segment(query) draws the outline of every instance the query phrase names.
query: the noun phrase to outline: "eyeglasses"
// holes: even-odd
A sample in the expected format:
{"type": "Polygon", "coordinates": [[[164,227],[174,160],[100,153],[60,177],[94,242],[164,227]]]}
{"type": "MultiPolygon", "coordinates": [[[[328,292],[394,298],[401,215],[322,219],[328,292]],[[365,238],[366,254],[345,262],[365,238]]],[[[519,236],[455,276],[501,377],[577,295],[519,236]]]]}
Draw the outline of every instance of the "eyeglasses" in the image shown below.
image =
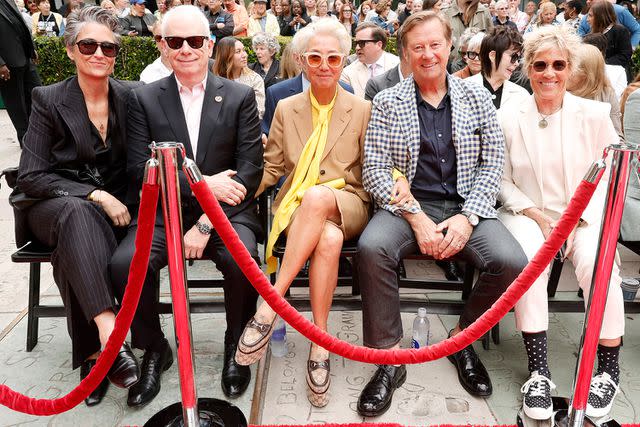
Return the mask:
{"type": "Polygon", "coordinates": [[[375,43],[376,41],[377,40],[369,39],[364,39],[360,40],[356,40],[355,42],[356,46],[360,47],[361,49],[364,48],[367,43],[375,43]]]}
{"type": "Polygon", "coordinates": [[[302,55],[305,59],[308,66],[312,68],[316,68],[320,67],[325,59],[328,66],[332,68],[336,69],[341,67],[343,63],[345,55],[341,54],[335,54],[322,55],[318,53],[312,52],[308,52],[302,55]]]}
{"type": "Polygon", "coordinates": [[[108,42],[98,42],[92,39],[85,39],[77,42],[76,44],[80,53],[84,55],[92,55],[96,52],[98,47],[100,47],[103,55],[110,58],[113,58],[117,56],[120,46],[114,43],[108,42]]]}
{"type": "Polygon", "coordinates": [[[156,43],[158,43],[162,40],[162,36],[160,35],[155,35],[153,36],[156,43]]]}
{"type": "Polygon", "coordinates": [[[521,53],[517,52],[512,54],[511,53],[510,60],[511,64],[515,64],[519,62],[522,58],[522,57],[521,53]]]}
{"type": "Polygon", "coordinates": [[[479,58],[479,52],[467,51],[465,52],[461,52],[462,56],[465,57],[466,57],[471,60],[475,60],[479,58]]]}
{"type": "Polygon", "coordinates": [[[193,49],[198,49],[202,48],[205,40],[209,38],[208,36],[199,36],[181,37],[169,36],[164,38],[168,46],[172,49],[176,50],[181,49],[185,41],[187,42],[189,46],[193,49]]]}
{"type": "Polygon", "coordinates": [[[556,60],[549,64],[544,61],[536,61],[532,63],[532,67],[534,71],[539,72],[543,72],[547,70],[550,65],[555,71],[563,71],[567,66],[567,61],[563,60],[556,60]]]}

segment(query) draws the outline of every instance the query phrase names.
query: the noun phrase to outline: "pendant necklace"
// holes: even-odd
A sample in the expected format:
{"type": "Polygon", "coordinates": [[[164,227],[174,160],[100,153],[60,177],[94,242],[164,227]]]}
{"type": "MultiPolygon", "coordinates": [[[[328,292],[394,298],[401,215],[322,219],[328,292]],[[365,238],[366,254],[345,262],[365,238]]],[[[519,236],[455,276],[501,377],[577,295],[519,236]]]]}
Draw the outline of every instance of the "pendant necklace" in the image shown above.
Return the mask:
{"type": "Polygon", "coordinates": [[[538,123],[539,128],[543,129],[547,128],[548,125],[547,118],[553,114],[550,114],[545,116],[540,113],[538,114],[542,117],[541,118],[538,123]]]}

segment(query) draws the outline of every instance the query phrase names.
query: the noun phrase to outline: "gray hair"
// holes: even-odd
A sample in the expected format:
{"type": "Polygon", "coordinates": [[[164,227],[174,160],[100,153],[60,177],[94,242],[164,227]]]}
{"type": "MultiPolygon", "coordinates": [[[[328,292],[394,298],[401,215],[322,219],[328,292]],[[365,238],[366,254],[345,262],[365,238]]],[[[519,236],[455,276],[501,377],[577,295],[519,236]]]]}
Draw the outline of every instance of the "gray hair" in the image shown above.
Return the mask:
{"type": "Polygon", "coordinates": [[[509,6],[508,2],[505,0],[498,0],[497,2],[496,0],[495,7],[496,9],[502,5],[503,5],[508,8],[509,6]]]}
{"type": "Polygon", "coordinates": [[[272,56],[277,55],[280,50],[280,45],[278,41],[274,36],[269,33],[260,32],[256,33],[252,39],[252,46],[255,51],[256,47],[261,45],[266,47],[270,51],[272,56]]]}
{"type": "Polygon", "coordinates": [[[469,41],[477,34],[480,32],[479,28],[475,27],[468,27],[468,28],[464,30],[464,31],[460,37],[458,46],[461,48],[464,46],[468,46],[469,41]]]}
{"type": "Polygon", "coordinates": [[[182,5],[170,9],[163,17],[162,24],[162,35],[163,37],[167,36],[167,30],[171,21],[176,20],[180,21],[185,20],[190,20],[194,23],[194,27],[201,26],[202,34],[199,35],[210,36],[209,22],[199,7],[192,5],[182,5]]]}
{"type": "Polygon", "coordinates": [[[294,47],[294,52],[300,54],[305,53],[309,43],[312,38],[317,35],[329,35],[334,37],[339,42],[341,54],[349,55],[351,48],[351,38],[342,24],[333,19],[322,19],[311,23],[298,33],[296,35],[300,34],[299,39],[294,47]]]}
{"type": "Polygon", "coordinates": [[[467,45],[467,50],[478,50],[479,52],[480,47],[485,36],[485,32],[479,32],[476,34],[468,40],[467,45]]]}
{"type": "Polygon", "coordinates": [[[524,61],[523,68],[527,71],[537,53],[548,50],[557,49],[563,51],[567,58],[569,70],[572,72],[577,64],[577,51],[581,43],[580,37],[573,31],[567,27],[563,26],[546,26],[538,29],[525,35],[524,40],[524,61]]]}
{"type": "Polygon", "coordinates": [[[98,6],[91,6],[72,12],[67,18],[64,35],[64,41],[66,46],[70,47],[76,44],[79,33],[86,24],[91,22],[103,25],[110,29],[114,36],[115,41],[119,44],[120,40],[120,36],[117,31],[119,30],[119,20],[114,14],[98,6]]]}

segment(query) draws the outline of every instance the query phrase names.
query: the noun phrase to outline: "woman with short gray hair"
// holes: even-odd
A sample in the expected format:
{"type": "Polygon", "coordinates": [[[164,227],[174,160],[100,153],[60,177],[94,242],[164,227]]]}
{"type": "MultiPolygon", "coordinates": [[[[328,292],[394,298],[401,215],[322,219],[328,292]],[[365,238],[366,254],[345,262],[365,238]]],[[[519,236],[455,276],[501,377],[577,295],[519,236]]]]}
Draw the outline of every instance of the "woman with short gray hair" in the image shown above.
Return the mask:
{"type": "MultiPolygon", "coordinates": [[[[338,83],[350,45],[350,37],[343,25],[332,19],[321,19],[306,27],[300,41],[302,67],[311,87],[304,92],[282,100],[277,105],[265,150],[265,167],[258,193],[286,178],[274,202],[274,220],[265,251],[269,272],[276,272],[277,262],[272,253],[275,242],[286,237],[286,247],[274,286],[279,295],[284,295],[306,261],[310,260],[309,277],[310,297],[314,323],[326,332],[329,313],[338,277],[338,264],[343,242],[356,237],[362,232],[368,220],[370,197],[362,185],[361,166],[365,135],[370,116],[370,103],[344,90],[338,83]]],[[[245,328],[238,344],[235,360],[242,365],[248,365],[257,361],[263,356],[277,320],[276,313],[264,302],[245,328]]],[[[323,408],[329,401],[330,377],[330,352],[311,342],[306,369],[307,397],[312,405],[323,408]]]]}
{"type": "MultiPolygon", "coordinates": [[[[36,241],[53,249],[52,261],[54,277],[66,310],[68,328],[72,342],[72,367],[80,367],[80,378],[86,377],[95,365],[101,348],[105,346],[115,324],[115,306],[113,286],[109,276],[109,261],[132,218],[124,202],[128,187],[126,164],[127,99],[131,89],[140,83],[124,82],[111,78],[119,49],[118,20],[113,13],[94,5],[69,14],[64,38],[67,56],[75,63],[76,75],[58,83],[34,89],[31,118],[25,138],[18,174],[18,187],[28,198],[28,202],[19,208],[20,215],[17,219],[25,224],[26,236],[16,236],[36,241]]],[[[136,383],[140,375],[137,360],[125,342],[104,381],[84,400],[88,406],[99,404],[106,392],[109,381],[117,386],[127,388],[136,383]]]]}
{"type": "Polygon", "coordinates": [[[252,46],[257,58],[257,62],[248,64],[248,67],[257,73],[264,81],[265,90],[272,85],[279,81],[280,62],[275,58],[280,50],[280,45],[276,37],[268,33],[261,32],[256,34],[252,39],[252,46]]]}

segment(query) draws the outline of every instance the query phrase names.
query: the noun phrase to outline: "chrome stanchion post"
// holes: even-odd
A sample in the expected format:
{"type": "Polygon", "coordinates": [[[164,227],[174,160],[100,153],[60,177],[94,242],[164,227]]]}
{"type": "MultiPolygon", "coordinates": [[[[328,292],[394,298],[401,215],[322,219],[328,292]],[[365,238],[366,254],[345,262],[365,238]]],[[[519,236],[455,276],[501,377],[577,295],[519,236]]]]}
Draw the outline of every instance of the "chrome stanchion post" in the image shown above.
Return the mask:
{"type": "Polygon", "coordinates": [[[594,364],[609,286],[616,250],[629,176],[630,160],[634,152],[638,151],[638,146],[625,143],[611,145],[607,150],[613,152],[613,156],[603,219],[600,232],[600,236],[588,304],[585,314],[585,319],[579,354],[576,366],[576,376],[573,395],[568,415],[568,427],[583,427],[585,419],[585,413],[594,364]]]}
{"type": "Polygon", "coordinates": [[[178,161],[177,150],[184,152],[183,144],[172,142],[163,142],[152,145],[159,163],[162,207],[165,227],[169,275],[171,289],[174,326],[176,337],[178,362],[184,426],[195,427],[200,426],[197,404],[196,389],[194,377],[195,372],[192,348],[192,339],[184,251],[180,191],[178,176],[178,161]]]}

